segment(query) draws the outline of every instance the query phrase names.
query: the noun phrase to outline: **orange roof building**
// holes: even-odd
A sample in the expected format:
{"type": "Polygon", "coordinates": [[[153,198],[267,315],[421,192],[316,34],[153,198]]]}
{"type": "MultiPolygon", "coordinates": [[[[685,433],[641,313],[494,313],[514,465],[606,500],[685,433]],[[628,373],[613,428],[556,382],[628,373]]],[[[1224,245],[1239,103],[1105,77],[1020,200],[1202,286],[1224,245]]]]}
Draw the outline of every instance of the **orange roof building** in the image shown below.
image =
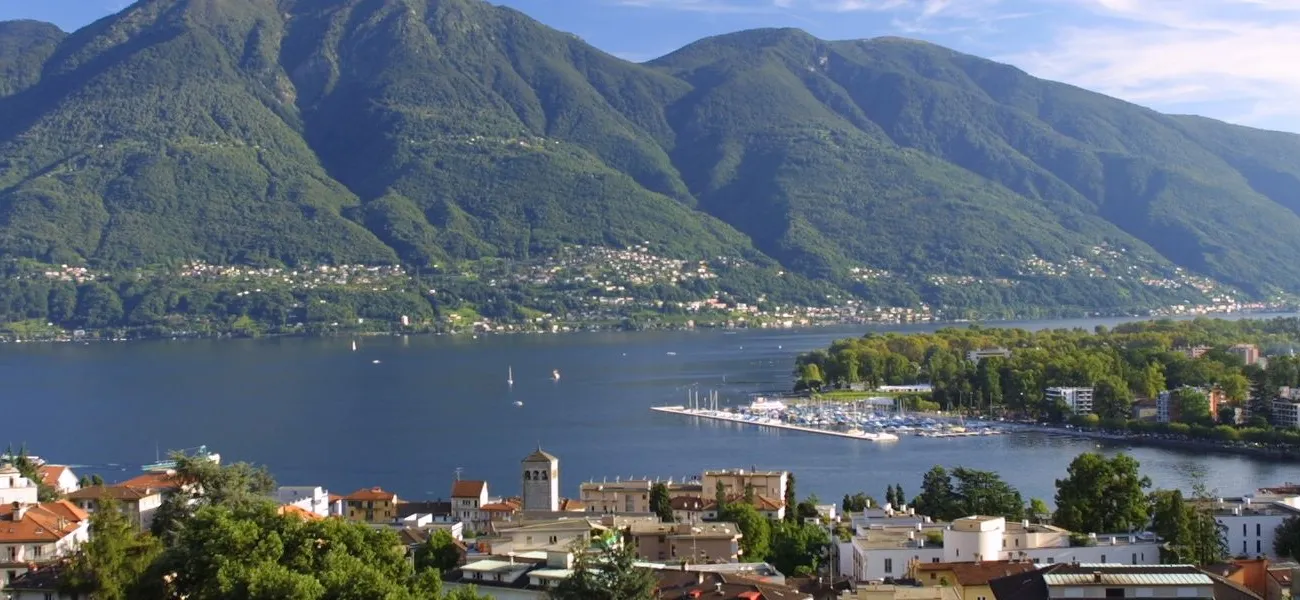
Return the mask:
{"type": "Polygon", "coordinates": [[[31,504],[13,503],[0,505],[0,546],[8,547],[6,553],[0,556],[0,568],[19,574],[26,572],[30,565],[49,563],[71,554],[89,538],[89,514],[70,501],[60,500],[43,504],[31,504]]]}

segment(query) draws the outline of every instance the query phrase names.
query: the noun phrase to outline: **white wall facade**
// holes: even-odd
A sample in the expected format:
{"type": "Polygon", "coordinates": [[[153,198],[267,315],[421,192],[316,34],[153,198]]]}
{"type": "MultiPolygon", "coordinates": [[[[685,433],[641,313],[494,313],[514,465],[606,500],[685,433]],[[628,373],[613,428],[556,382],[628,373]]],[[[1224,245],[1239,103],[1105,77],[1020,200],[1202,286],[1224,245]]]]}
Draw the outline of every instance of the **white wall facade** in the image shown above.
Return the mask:
{"type": "Polygon", "coordinates": [[[276,497],[279,504],[286,505],[292,505],[317,515],[325,517],[331,516],[331,506],[328,490],[318,486],[282,486],[277,489],[276,497]]]}
{"type": "Polygon", "coordinates": [[[1274,561],[1279,559],[1274,550],[1275,532],[1278,526],[1291,515],[1279,511],[1268,514],[1260,514],[1252,511],[1240,515],[1228,514],[1216,514],[1215,519],[1221,526],[1221,530],[1230,556],[1244,556],[1252,558],[1262,556],[1274,561]]]}
{"type": "Polygon", "coordinates": [[[36,483],[23,476],[14,467],[8,467],[0,471],[0,504],[11,504],[15,502],[26,504],[33,504],[38,503],[38,493],[39,489],[36,483]]]}

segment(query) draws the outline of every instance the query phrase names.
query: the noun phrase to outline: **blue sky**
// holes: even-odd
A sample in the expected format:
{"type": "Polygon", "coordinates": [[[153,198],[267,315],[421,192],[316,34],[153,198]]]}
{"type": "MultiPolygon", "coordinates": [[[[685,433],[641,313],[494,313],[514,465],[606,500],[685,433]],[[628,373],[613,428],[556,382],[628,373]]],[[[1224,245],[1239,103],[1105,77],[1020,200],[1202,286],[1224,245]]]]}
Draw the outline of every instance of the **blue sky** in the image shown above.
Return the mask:
{"type": "MultiPolygon", "coordinates": [[[[702,37],[753,27],[796,26],[826,39],[848,39],[890,35],[914,37],[1013,64],[1037,76],[1063,81],[1170,112],[1200,114],[1246,125],[1300,132],[1300,8],[1300,0],[497,0],[556,28],[575,33],[601,49],[631,60],[647,60],[702,37]]],[[[31,18],[51,21],[69,31],[126,6],[123,0],[0,0],[0,19],[31,18]]]]}

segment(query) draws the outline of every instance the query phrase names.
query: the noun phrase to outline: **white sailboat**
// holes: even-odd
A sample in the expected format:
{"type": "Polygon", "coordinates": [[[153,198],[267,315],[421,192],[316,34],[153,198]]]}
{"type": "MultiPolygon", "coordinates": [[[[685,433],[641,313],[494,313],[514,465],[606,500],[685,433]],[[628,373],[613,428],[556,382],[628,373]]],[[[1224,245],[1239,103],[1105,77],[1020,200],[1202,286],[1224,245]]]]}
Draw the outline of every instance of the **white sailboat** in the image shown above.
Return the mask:
{"type": "Polygon", "coordinates": [[[559,381],[561,376],[559,371],[560,370],[557,369],[553,370],[552,377],[554,381],[559,381]]]}
{"type": "Polygon", "coordinates": [[[357,345],[355,340],[354,339],[351,343],[351,349],[353,352],[357,351],[357,345]]]}
{"type": "Polygon", "coordinates": [[[513,375],[512,366],[508,366],[508,377],[507,382],[509,386],[513,386],[514,382],[513,375]]]}

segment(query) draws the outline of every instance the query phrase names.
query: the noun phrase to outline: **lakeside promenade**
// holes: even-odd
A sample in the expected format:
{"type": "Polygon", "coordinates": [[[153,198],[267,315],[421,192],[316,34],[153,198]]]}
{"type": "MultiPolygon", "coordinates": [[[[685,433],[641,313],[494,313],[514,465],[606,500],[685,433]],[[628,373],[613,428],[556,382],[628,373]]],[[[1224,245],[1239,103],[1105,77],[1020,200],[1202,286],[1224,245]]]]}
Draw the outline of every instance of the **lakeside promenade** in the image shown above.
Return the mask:
{"type": "Polygon", "coordinates": [[[682,406],[663,406],[650,408],[655,411],[672,414],[751,425],[762,427],[768,427],[868,441],[881,442],[895,442],[900,439],[897,435],[884,432],[877,433],[871,432],[845,432],[795,425],[773,419],[753,420],[734,413],[704,409],[692,409],[682,406]]]}

